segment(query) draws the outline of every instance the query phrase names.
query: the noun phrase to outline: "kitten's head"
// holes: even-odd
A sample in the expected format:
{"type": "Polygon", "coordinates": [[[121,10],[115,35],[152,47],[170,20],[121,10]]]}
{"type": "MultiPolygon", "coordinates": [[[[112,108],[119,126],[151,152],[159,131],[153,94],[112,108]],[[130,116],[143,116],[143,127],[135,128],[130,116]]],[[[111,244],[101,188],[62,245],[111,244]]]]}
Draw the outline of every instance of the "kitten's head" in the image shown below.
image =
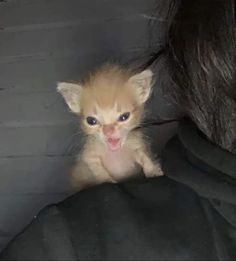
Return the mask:
{"type": "Polygon", "coordinates": [[[85,80],[83,84],[68,83],[62,82],[58,84],[58,90],[62,95],[72,112],[80,114],[82,121],[82,127],[86,134],[92,135],[103,142],[111,150],[117,150],[123,145],[129,132],[140,124],[143,114],[144,108],[144,104],[149,97],[151,92],[152,74],[151,70],[146,70],[140,73],[133,75],[127,70],[115,65],[106,65],[92,74],[85,80]]]}

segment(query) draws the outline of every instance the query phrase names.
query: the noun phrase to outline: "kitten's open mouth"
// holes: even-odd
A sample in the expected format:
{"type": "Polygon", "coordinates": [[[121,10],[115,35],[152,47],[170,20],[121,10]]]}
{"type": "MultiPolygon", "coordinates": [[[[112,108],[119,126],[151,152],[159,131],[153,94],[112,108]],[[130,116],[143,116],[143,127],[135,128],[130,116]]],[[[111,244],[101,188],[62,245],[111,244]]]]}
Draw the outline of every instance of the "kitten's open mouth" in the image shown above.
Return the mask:
{"type": "Polygon", "coordinates": [[[121,139],[119,138],[108,138],[107,140],[107,144],[109,148],[109,149],[115,151],[113,150],[118,150],[121,146],[121,139]]]}

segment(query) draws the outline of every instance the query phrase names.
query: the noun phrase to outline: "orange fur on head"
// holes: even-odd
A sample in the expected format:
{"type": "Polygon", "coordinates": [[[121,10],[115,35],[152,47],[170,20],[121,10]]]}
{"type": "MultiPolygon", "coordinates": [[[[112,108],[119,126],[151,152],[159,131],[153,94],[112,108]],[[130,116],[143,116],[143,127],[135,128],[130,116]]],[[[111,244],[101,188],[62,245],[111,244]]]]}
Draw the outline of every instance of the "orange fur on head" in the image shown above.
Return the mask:
{"type": "Polygon", "coordinates": [[[82,85],[76,84],[61,83],[58,85],[58,89],[64,97],[72,112],[80,113],[82,120],[82,127],[86,134],[94,135],[106,143],[108,137],[104,133],[104,126],[112,126],[113,130],[113,134],[109,135],[113,138],[121,139],[121,145],[123,144],[129,131],[133,129],[139,125],[143,115],[144,109],[144,104],[150,95],[152,75],[151,71],[147,70],[141,73],[133,75],[128,70],[116,65],[105,65],[92,74],[89,74],[82,85]],[[88,124],[87,119],[88,117],[92,117],[96,119],[98,124],[92,126],[88,124]],[[129,113],[129,118],[125,121],[120,121],[119,118],[123,113],[129,113]]]}

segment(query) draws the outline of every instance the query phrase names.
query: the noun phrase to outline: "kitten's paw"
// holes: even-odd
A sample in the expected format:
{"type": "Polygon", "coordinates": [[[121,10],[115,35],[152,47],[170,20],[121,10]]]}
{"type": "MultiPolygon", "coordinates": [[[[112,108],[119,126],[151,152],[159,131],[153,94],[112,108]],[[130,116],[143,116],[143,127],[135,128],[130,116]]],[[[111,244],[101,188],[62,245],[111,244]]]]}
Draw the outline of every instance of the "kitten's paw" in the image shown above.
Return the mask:
{"type": "Polygon", "coordinates": [[[164,174],[159,164],[157,163],[155,164],[154,164],[152,168],[148,170],[144,170],[145,176],[149,178],[154,177],[163,176],[164,174]]]}

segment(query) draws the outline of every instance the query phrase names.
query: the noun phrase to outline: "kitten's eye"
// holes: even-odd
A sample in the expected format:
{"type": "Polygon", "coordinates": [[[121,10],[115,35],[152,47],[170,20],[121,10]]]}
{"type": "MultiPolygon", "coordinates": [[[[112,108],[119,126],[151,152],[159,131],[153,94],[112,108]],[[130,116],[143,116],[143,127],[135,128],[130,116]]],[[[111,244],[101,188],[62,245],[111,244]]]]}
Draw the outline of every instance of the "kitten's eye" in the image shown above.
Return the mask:
{"type": "Polygon", "coordinates": [[[123,114],[119,116],[118,121],[125,121],[129,118],[130,114],[130,112],[125,112],[127,113],[123,113],[123,114]]]}
{"type": "Polygon", "coordinates": [[[94,117],[92,117],[90,116],[86,118],[88,124],[90,125],[94,125],[98,124],[98,120],[94,117]]]}

